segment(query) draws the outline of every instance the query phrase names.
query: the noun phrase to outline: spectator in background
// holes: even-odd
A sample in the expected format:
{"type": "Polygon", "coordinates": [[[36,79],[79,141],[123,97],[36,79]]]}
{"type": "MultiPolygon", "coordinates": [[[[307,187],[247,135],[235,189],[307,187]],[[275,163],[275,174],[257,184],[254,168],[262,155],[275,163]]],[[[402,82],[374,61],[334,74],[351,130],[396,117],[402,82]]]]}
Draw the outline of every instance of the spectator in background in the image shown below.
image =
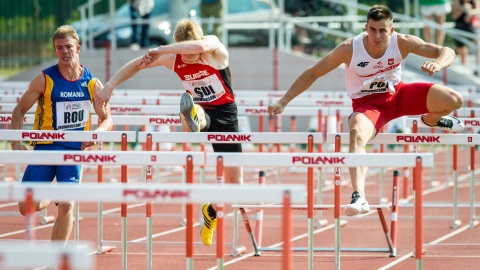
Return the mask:
{"type": "MultiPolygon", "coordinates": [[[[449,0],[420,0],[421,13],[423,17],[429,20],[433,20],[434,19],[437,24],[442,25],[445,23],[447,14],[451,12],[452,8],[449,0]]],[[[440,46],[442,46],[445,38],[445,31],[441,29],[437,29],[435,36],[435,43],[440,46]]],[[[430,27],[426,26],[425,25],[423,33],[424,39],[427,43],[432,43],[432,31],[430,27]]]]}
{"type": "MultiPolygon", "coordinates": [[[[454,20],[455,24],[455,29],[457,29],[473,33],[475,32],[475,20],[479,19],[476,17],[479,13],[479,3],[474,0],[454,0],[452,5],[453,9],[452,16],[454,20]]],[[[458,53],[460,57],[460,61],[462,65],[468,66],[468,48],[466,44],[459,40],[455,39],[457,53],[458,53]]]]}
{"type": "Polygon", "coordinates": [[[130,13],[132,21],[131,25],[132,29],[132,33],[131,50],[138,50],[141,48],[145,48],[149,46],[149,38],[148,34],[149,28],[149,24],[148,20],[153,9],[155,4],[153,0],[127,0],[130,7],[130,13]],[[141,24],[140,40],[138,40],[138,32],[139,24],[141,24]],[[138,22],[141,18],[141,23],[138,22]]]}
{"type": "Polygon", "coordinates": [[[205,35],[214,35],[221,39],[222,31],[222,26],[220,22],[210,22],[210,18],[217,20],[221,19],[223,16],[223,1],[227,0],[201,0],[200,7],[200,15],[202,19],[202,30],[205,35]]]}

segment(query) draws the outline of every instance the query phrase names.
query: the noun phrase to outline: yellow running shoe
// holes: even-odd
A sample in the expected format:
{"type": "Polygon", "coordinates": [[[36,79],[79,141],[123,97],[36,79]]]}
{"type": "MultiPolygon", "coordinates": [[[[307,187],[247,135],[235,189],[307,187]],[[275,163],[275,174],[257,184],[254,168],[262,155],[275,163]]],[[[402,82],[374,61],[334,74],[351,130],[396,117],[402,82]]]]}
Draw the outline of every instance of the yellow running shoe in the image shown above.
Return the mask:
{"type": "Polygon", "coordinates": [[[190,130],[190,132],[200,132],[200,122],[197,114],[197,110],[194,103],[192,96],[188,93],[186,92],[181,96],[180,107],[180,117],[182,117],[185,121],[190,130]]]}
{"type": "Polygon", "coordinates": [[[200,234],[203,242],[205,246],[210,246],[212,243],[213,237],[213,233],[216,228],[217,224],[216,213],[215,209],[211,206],[211,203],[206,203],[202,205],[202,212],[204,220],[204,224],[202,229],[201,230],[200,234]]]}

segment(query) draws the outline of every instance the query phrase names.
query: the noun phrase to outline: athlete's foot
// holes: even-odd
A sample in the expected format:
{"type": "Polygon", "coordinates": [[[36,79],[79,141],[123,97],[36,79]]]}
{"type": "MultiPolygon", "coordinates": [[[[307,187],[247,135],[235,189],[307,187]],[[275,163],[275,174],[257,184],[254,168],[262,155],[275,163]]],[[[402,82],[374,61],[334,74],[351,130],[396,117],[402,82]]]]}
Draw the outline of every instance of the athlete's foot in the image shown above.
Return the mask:
{"type": "Polygon", "coordinates": [[[200,130],[200,123],[195,105],[192,97],[189,93],[185,92],[181,97],[180,106],[180,117],[182,117],[186,123],[191,132],[199,132],[200,130]]]}
{"type": "Polygon", "coordinates": [[[459,132],[463,130],[464,129],[464,125],[462,121],[453,116],[448,115],[446,116],[442,116],[435,125],[431,125],[427,124],[424,120],[424,115],[421,116],[421,121],[427,126],[443,130],[446,130],[454,132],[459,132]]]}

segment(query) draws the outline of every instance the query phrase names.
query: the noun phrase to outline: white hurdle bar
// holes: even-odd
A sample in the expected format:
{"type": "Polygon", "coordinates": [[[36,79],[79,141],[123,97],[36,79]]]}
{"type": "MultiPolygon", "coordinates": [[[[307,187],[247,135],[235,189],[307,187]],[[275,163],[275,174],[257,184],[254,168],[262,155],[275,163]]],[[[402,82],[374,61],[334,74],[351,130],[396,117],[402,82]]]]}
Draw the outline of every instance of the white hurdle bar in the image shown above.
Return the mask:
{"type": "MultiPolygon", "coordinates": [[[[179,109],[179,105],[160,105],[162,106],[155,105],[115,105],[111,104],[111,110],[113,114],[118,113],[141,114],[155,114],[178,115],[179,109]]],[[[351,114],[352,110],[350,107],[329,107],[321,108],[313,106],[311,107],[286,107],[282,115],[297,116],[317,116],[318,111],[322,111],[324,115],[334,115],[338,110],[342,116],[347,116],[351,114]]],[[[238,115],[268,115],[268,106],[237,106],[238,110],[238,115]]],[[[11,112],[17,104],[5,103],[0,103],[0,112],[11,112]]],[[[35,109],[33,106],[28,112],[33,113],[35,109]]]]}
{"type": "MultiPolygon", "coordinates": [[[[112,115],[112,120],[115,125],[131,125],[140,126],[157,125],[181,126],[181,121],[179,116],[167,116],[145,115],[112,115]]],[[[0,114],[0,124],[11,124],[11,114],[0,114]]],[[[27,114],[24,118],[24,124],[34,124],[34,114],[27,114]]],[[[238,121],[239,127],[246,127],[246,117],[238,117],[238,121]]],[[[91,115],[91,119],[92,123],[98,123],[98,115],[91,115]]]]}
{"type": "Polygon", "coordinates": [[[2,240],[0,243],[0,268],[3,269],[38,269],[38,267],[48,267],[48,269],[54,268],[60,270],[90,270],[95,268],[95,257],[89,255],[92,249],[93,244],[86,242],[82,242],[80,246],[76,244],[59,242],[54,241],[52,242],[17,240],[2,240]]]}

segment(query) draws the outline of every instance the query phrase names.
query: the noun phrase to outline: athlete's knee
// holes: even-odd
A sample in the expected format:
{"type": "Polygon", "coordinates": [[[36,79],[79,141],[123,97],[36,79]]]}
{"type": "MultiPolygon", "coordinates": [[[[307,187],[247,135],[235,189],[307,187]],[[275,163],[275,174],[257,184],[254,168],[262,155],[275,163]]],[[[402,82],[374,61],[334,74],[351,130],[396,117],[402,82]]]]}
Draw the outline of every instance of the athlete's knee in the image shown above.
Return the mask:
{"type": "Polygon", "coordinates": [[[356,147],[365,147],[370,138],[369,137],[366,133],[361,131],[357,126],[350,128],[350,145],[352,145],[356,147]]]}
{"type": "Polygon", "coordinates": [[[59,217],[72,215],[74,206],[74,203],[72,202],[60,202],[58,205],[58,215],[59,217]]]}
{"type": "Polygon", "coordinates": [[[462,95],[455,91],[453,93],[452,91],[451,97],[452,101],[451,102],[453,109],[458,109],[462,107],[463,105],[464,100],[462,95]]]}

